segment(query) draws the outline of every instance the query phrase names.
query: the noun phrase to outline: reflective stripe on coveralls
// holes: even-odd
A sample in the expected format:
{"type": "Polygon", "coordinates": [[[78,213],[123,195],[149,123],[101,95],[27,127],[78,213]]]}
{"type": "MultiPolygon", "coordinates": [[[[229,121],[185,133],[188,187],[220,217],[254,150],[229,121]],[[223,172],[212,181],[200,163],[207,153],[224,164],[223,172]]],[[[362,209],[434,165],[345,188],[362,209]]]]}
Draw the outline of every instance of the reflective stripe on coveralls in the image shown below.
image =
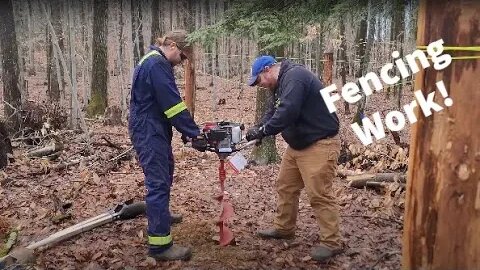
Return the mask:
{"type": "Polygon", "coordinates": [[[148,240],[149,244],[153,245],[157,245],[160,246],[170,244],[168,243],[172,242],[172,236],[170,235],[161,237],[157,236],[148,236],[148,240]]]}

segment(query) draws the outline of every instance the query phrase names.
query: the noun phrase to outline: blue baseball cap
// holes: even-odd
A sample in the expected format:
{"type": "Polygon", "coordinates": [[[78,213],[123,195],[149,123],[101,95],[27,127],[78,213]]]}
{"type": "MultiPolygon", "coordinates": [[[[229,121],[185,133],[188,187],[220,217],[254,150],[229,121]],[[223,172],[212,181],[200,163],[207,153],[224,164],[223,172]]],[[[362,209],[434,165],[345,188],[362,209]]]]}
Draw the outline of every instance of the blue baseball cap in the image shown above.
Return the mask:
{"type": "Polygon", "coordinates": [[[276,63],[276,59],[269,55],[262,55],[264,56],[260,56],[255,59],[252,65],[251,72],[251,77],[248,81],[248,86],[252,86],[256,85],[256,83],[258,76],[265,68],[271,66],[276,63]]]}

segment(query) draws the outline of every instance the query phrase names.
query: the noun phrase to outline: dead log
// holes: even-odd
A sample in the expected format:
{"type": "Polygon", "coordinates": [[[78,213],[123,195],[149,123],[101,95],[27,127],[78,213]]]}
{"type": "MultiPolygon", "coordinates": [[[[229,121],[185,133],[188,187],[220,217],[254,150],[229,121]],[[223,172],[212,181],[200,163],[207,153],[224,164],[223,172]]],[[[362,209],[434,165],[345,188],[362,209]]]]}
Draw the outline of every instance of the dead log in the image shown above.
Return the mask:
{"type": "Polygon", "coordinates": [[[406,183],[406,176],[405,174],[393,173],[380,173],[376,174],[363,174],[359,175],[347,176],[347,179],[349,182],[348,186],[358,188],[363,188],[367,186],[367,182],[371,184],[369,185],[375,185],[370,183],[374,182],[380,183],[383,182],[397,182],[406,183]]]}
{"type": "MultiPolygon", "coordinates": [[[[365,186],[369,188],[390,188],[388,187],[392,185],[391,183],[393,182],[383,182],[369,181],[367,182],[366,182],[365,186]],[[391,184],[388,184],[389,183],[391,184]]],[[[403,190],[405,189],[406,185],[405,183],[400,183],[396,185],[394,189],[396,190],[396,189],[400,188],[403,190]]]]}
{"type": "Polygon", "coordinates": [[[42,157],[51,155],[59,151],[62,151],[63,149],[63,144],[58,142],[57,142],[54,143],[49,145],[45,147],[39,149],[33,150],[27,153],[27,156],[30,157],[42,157]]]}

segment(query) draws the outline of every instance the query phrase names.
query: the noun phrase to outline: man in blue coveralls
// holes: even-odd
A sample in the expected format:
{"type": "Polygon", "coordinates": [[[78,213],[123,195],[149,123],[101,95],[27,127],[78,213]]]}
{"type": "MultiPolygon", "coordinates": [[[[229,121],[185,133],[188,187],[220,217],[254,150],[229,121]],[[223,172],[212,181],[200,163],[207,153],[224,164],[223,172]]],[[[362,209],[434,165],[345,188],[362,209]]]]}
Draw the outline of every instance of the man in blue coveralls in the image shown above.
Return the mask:
{"type": "Polygon", "coordinates": [[[150,46],[150,50],[140,61],[134,71],[131,94],[129,122],[129,133],[145,177],[148,229],[149,256],[159,260],[188,260],[191,256],[191,249],[173,244],[170,228],[172,218],[169,209],[170,189],[173,178],[174,163],[171,144],[172,136],[172,125],[182,134],[182,141],[191,140],[194,148],[200,151],[206,151],[206,142],[197,125],[192,118],[179,93],[175,80],[173,67],[183,62],[192,48],[186,44],[186,31],[181,30],[169,32],[163,37],[157,39],[154,45],[150,46]]]}

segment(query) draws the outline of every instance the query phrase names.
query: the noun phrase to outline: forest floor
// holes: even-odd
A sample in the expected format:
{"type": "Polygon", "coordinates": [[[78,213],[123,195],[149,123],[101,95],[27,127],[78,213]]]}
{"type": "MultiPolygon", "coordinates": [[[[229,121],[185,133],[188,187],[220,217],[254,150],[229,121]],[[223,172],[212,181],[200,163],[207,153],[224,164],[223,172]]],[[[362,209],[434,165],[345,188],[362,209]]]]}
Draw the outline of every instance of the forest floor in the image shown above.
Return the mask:
{"type": "MultiPolygon", "coordinates": [[[[346,251],[325,263],[317,263],[308,256],[310,249],[318,244],[318,226],[306,195],[302,190],[295,240],[261,240],[254,235],[257,230],[271,226],[274,217],[276,200],[275,183],[280,163],[266,166],[250,166],[238,174],[228,173],[226,187],[235,210],[235,215],[228,224],[235,234],[236,245],[221,248],[214,239],[218,233],[215,224],[220,208],[214,197],[219,192],[218,177],[218,159],[214,153],[200,153],[181,144],[179,134],[175,132],[173,146],[176,163],[174,182],[171,194],[171,208],[173,212],[182,213],[185,221],[172,227],[172,233],[175,243],[193,247],[193,258],[187,262],[159,262],[147,257],[146,234],[146,217],[125,221],[117,221],[89,231],[37,253],[36,268],[41,269],[269,269],[400,269],[404,193],[394,197],[391,192],[351,188],[345,179],[335,178],[334,191],[340,205],[341,229],[346,251]]],[[[90,144],[86,143],[83,136],[72,132],[62,134],[64,149],[58,160],[34,159],[25,157],[26,146],[22,143],[15,142],[14,156],[16,161],[0,173],[0,204],[1,214],[0,235],[14,228],[19,230],[19,238],[16,247],[26,246],[64,228],[101,213],[128,199],[144,200],[143,174],[132,153],[122,158],[115,157],[131,147],[126,126],[104,126],[100,120],[87,122],[91,131],[90,144]],[[83,162],[63,170],[54,170],[56,164],[96,154],[96,160],[83,162]],[[52,218],[63,212],[72,216],[59,222],[52,222],[52,218]],[[107,138],[120,148],[116,149],[107,145],[102,137],[107,138]]],[[[214,87],[208,86],[207,78],[199,77],[195,115],[197,123],[215,120],[226,120],[242,122],[248,127],[253,124],[255,112],[255,90],[247,87],[242,92],[230,82],[222,83],[219,78],[214,87]],[[212,111],[213,104],[221,97],[227,101],[212,111]]],[[[348,145],[361,145],[349,127],[353,114],[346,116],[341,108],[339,113],[342,123],[341,139],[348,145]]],[[[386,100],[383,93],[369,99],[371,111],[392,109],[392,101],[386,100]]],[[[277,135],[277,146],[280,156],[284,151],[287,144],[277,135]]],[[[402,140],[408,142],[408,129],[401,133],[402,140]]],[[[383,144],[393,145],[393,141],[388,136],[383,144]]]]}

